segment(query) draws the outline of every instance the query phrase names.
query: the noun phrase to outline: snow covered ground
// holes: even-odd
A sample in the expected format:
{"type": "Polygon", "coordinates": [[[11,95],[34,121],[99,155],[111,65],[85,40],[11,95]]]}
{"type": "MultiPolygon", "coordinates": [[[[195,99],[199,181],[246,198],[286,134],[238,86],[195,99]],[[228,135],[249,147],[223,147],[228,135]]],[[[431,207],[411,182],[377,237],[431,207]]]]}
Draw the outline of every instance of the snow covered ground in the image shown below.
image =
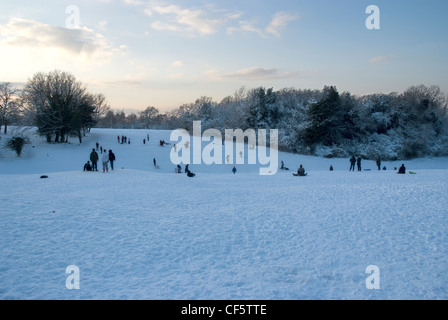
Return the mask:
{"type": "MultiPolygon", "coordinates": [[[[159,147],[159,140],[169,141],[170,131],[93,129],[81,146],[73,137],[68,145],[46,144],[42,138],[35,137],[19,159],[12,151],[0,150],[0,299],[265,299],[269,300],[322,299],[448,299],[448,159],[421,159],[403,162],[415,174],[397,175],[391,168],[400,166],[402,162],[386,162],[387,171],[376,171],[374,161],[363,161],[363,167],[371,171],[349,172],[349,159],[327,159],[280,153],[279,158],[293,171],[302,163],[309,173],[307,177],[293,177],[290,171],[280,171],[274,176],[259,176],[257,165],[237,165],[237,174],[231,174],[232,165],[190,165],[191,171],[197,174],[193,179],[175,172],[169,156],[171,146],[159,147]],[[82,168],[97,140],[104,148],[113,150],[117,158],[114,172],[82,172],[82,168]],[[72,265],[79,267],[80,289],[70,290],[66,286],[66,268],[72,265]],[[366,268],[372,265],[379,267],[380,289],[368,289],[366,268]],[[132,144],[118,144],[116,135],[127,135],[132,144]],[[153,168],[154,157],[161,169],[153,168]],[[142,142],[148,133],[150,138],[146,145],[142,142]],[[40,179],[40,175],[48,175],[49,179],[40,179]],[[332,164],[336,171],[327,170],[332,164]]],[[[1,134],[2,145],[8,137],[1,134]]]]}

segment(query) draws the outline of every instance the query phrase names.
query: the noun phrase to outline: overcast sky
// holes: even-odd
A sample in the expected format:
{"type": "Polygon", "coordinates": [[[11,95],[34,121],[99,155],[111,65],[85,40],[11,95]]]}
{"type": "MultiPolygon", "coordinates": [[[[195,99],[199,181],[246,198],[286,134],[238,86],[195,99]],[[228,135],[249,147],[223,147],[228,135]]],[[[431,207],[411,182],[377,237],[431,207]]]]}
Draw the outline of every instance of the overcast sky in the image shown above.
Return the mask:
{"type": "Polygon", "coordinates": [[[299,89],[321,89],[326,85],[335,85],[340,92],[349,91],[354,94],[401,92],[413,84],[438,85],[448,94],[448,0],[373,0],[369,1],[359,0],[225,0],[219,1],[203,0],[161,1],[143,0],[16,0],[0,2],[0,82],[24,83],[38,71],[48,72],[57,69],[70,72],[89,87],[90,91],[105,94],[112,108],[142,110],[148,106],[154,106],[165,112],[203,96],[211,97],[217,102],[244,86],[249,89],[262,86],[276,90],[291,87],[299,89]],[[379,7],[380,29],[369,30],[366,26],[366,21],[372,13],[365,13],[369,4],[379,7]]]}

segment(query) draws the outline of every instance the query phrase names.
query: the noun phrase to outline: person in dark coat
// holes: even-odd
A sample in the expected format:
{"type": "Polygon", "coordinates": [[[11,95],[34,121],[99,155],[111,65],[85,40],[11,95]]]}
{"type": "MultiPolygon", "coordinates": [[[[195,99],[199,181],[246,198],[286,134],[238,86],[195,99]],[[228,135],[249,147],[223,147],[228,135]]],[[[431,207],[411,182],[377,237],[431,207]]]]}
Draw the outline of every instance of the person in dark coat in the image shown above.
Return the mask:
{"type": "Polygon", "coordinates": [[[154,167],[156,167],[156,159],[154,157],[153,160],[154,167]]]}
{"type": "Polygon", "coordinates": [[[349,172],[350,171],[355,171],[355,169],[356,159],[353,155],[350,160],[350,165],[351,163],[350,168],[349,172]]]}
{"type": "Polygon", "coordinates": [[[235,172],[237,171],[235,165],[232,170],[233,174],[237,173],[235,172]]]}
{"type": "Polygon", "coordinates": [[[97,167],[97,163],[99,159],[98,153],[94,150],[96,149],[92,149],[92,151],[90,155],[90,160],[92,163],[92,171],[98,171],[97,167]]]}
{"type": "Polygon", "coordinates": [[[86,161],[88,162],[84,165],[84,167],[83,171],[92,171],[92,166],[90,165],[90,161],[86,161]]]}
{"type": "Polygon", "coordinates": [[[404,165],[405,164],[402,164],[397,173],[400,174],[404,174],[406,173],[406,169],[404,165]]]}
{"type": "Polygon", "coordinates": [[[377,165],[379,172],[381,169],[381,160],[379,156],[376,161],[376,165],[377,165]]]}
{"type": "Polygon", "coordinates": [[[333,171],[334,169],[332,165],[331,165],[330,164],[330,169],[328,170],[333,171]]]}
{"type": "Polygon", "coordinates": [[[112,172],[114,169],[114,162],[116,158],[114,152],[113,154],[112,150],[109,150],[109,160],[112,172]]]}
{"type": "Polygon", "coordinates": [[[360,155],[357,159],[357,167],[358,171],[361,171],[361,157],[360,155]]]}
{"type": "Polygon", "coordinates": [[[185,168],[185,173],[186,173],[188,177],[193,177],[196,175],[190,171],[189,168],[189,164],[187,164],[185,168]]]}
{"type": "Polygon", "coordinates": [[[305,170],[301,164],[300,167],[298,169],[297,174],[300,176],[304,176],[305,174],[305,170]]]}

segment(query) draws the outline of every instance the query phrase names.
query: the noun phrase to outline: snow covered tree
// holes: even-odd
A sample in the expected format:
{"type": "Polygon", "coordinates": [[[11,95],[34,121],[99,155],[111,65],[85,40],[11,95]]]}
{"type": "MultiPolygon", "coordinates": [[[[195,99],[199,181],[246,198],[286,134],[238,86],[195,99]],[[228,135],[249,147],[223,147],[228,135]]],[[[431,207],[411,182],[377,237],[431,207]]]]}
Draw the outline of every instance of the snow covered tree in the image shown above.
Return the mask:
{"type": "Polygon", "coordinates": [[[341,132],[343,124],[343,117],[341,99],[335,87],[332,86],[328,87],[324,87],[324,96],[321,100],[310,107],[308,111],[308,119],[309,123],[304,133],[304,138],[307,144],[315,145],[317,144],[321,144],[325,146],[331,146],[339,142],[342,135],[341,132]]]}
{"type": "Polygon", "coordinates": [[[254,129],[266,129],[273,128],[278,121],[279,117],[279,114],[277,106],[275,103],[276,99],[276,96],[272,88],[267,89],[260,87],[261,88],[254,89],[250,91],[247,98],[249,105],[249,117],[247,121],[250,127],[254,129]]]}

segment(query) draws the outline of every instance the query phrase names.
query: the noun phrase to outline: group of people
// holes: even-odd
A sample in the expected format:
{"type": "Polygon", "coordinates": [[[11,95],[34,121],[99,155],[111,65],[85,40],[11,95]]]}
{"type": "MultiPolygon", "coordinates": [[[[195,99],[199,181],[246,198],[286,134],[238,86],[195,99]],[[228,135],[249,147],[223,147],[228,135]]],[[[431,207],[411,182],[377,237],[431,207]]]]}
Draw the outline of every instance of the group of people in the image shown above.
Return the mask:
{"type": "Polygon", "coordinates": [[[117,140],[119,144],[121,139],[121,145],[122,144],[126,144],[126,143],[130,144],[130,139],[127,139],[129,138],[123,135],[120,137],[118,134],[117,139],[117,140]]]}
{"type": "MultiPolygon", "coordinates": [[[[350,171],[354,171],[355,165],[356,163],[358,167],[358,171],[361,171],[361,156],[356,159],[353,155],[350,161],[350,171]]],[[[302,176],[306,175],[303,165],[300,165],[295,175],[302,176]]],[[[406,168],[403,163],[396,173],[401,174],[405,174],[406,172],[406,168]]],[[[381,161],[380,158],[377,158],[376,163],[378,170],[381,170],[381,161]]],[[[288,168],[284,166],[284,162],[282,160],[280,169],[283,170],[289,170],[288,168]]],[[[329,169],[330,171],[334,171],[334,169],[333,165],[330,165],[329,169]]],[[[386,171],[386,169],[385,165],[382,169],[386,171]]],[[[395,171],[398,168],[394,168],[395,171]]]]}
{"type": "MultiPolygon", "coordinates": [[[[116,159],[115,155],[112,150],[107,150],[100,147],[98,141],[96,144],[96,151],[94,147],[90,155],[90,161],[87,161],[84,166],[84,171],[98,171],[98,166],[97,164],[100,159],[100,157],[97,152],[100,148],[101,152],[101,159],[103,172],[108,172],[109,170],[108,164],[110,163],[111,170],[114,170],[114,162],[116,159]]],[[[349,171],[355,171],[355,165],[357,165],[357,170],[361,172],[361,164],[362,160],[361,156],[356,157],[352,156],[350,159],[350,167],[349,171]]],[[[130,139],[125,136],[118,136],[117,139],[119,143],[130,143],[130,139]]],[[[305,170],[302,164],[298,168],[296,175],[301,176],[305,176],[306,174],[305,170]]],[[[193,177],[196,175],[190,171],[187,164],[185,168],[185,172],[189,177],[193,177]]],[[[397,173],[400,174],[406,174],[406,169],[403,163],[397,173]]],[[[376,163],[378,170],[381,170],[381,160],[379,157],[376,159],[376,163]]],[[[183,171],[180,165],[177,165],[175,172],[180,173],[183,171]]],[[[282,160],[280,170],[289,170],[289,168],[285,167],[284,163],[282,160]]],[[[164,140],[160,140],[160,146],[167,144],[164,140]]],[[[153,160],[154,167],[158,168],[155,157],[153,160]]],[[[235,165],[232,169],[233,175],[237,171],[235,165]]],[[[330,171],[333,171],[334,169],[332,165],[330,165],[330,171]]],[[[149,133],[146,138],[149,142],[149,133]]],[[[383,170],[386,170],[386,167],[383,167],[383,170]]],[[[398,170],[395,167],[394,170],[398,170]]]]}
{"type": "Polygon", "coordinates": [[[362,159],[361,156],[358,156],[358,158],[355,158],[355,156],[352,156],[350,159],[350,167],[349,171],[355,171],[355,163],[357,166],[357,170],[360,171],[361,171],[361,163],[362,159]]]}
{"type": "MultiPolygon", "coordinates": [[[[107,153],[105,148],[103,153],[102,151],[101,157],[102,165],[103,172],[109,172],[108,163],[110,163],[111,170],[114,170],[114,162],[116,159],[115,154],[110,149],[107,153]]],[[[86,161],[88,162],[84,165],[84,171],[98,171],[98,167],[97,164],[100,158],[98,154],[95,149],[96,148],[93,148],[91,153],[90,154],[90,161],[86,161]]]]}

